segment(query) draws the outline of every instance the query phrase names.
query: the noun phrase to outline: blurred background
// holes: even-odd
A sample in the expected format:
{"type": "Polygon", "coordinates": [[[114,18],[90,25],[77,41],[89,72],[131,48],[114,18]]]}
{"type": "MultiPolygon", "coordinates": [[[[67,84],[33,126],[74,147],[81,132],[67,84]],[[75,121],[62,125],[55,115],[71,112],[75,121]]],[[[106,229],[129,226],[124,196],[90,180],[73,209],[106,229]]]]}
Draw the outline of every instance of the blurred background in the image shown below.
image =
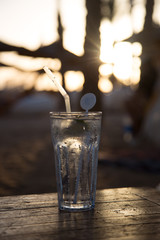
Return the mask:
{"type": "Polygon", "coordinates": [[[72,111],[81,111],[79,103],[81,96],[88,92],[94,92],[97,98],[97,104],[93,110],[101,110],[103,115],[101,141],[99,156],[98,178],[97,189],[114,187],[141,186],[160,188],[160,76],[160,0],[42,0],[0,0],[0,7],[0,196],[7,195],[52,192],[56,191],[53,148],[51,143],[49,113],[51,111],[65,111],[64,100],[42,69],[46,65],[54,72],[55,76],[65,88],[70,96],[72,111]]]}

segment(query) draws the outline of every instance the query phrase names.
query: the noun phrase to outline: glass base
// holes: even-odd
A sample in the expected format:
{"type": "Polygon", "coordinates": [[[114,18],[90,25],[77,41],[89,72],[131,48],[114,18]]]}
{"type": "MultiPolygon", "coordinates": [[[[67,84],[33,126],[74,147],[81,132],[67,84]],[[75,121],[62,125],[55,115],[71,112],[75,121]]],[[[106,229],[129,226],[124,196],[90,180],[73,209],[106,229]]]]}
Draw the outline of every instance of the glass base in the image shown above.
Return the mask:
{"type": "Polygon", "coordinates": [[[60,210],[65,211],[73,212],[88,211],[94,209],[95,205],[91,204],[77,204],[79,203],[75,204],[72,204],[62,203],[59,207],[60,210]]]}

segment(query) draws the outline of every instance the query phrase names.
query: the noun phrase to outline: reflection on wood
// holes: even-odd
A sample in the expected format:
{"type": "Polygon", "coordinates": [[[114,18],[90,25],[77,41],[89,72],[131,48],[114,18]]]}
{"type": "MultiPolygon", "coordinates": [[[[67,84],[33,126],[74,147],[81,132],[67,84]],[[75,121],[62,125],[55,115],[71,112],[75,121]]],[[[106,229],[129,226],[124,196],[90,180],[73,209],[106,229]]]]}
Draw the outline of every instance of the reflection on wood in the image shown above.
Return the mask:
{"type": "Polygon", "coordinates": [[[12,197],[2,197],[0,200],[0,211],[1,215],[0,222],[0,233],[1,239],[31,239],[94,239],[118,239],[122,240],[127,239],[160,239],[160,193],[153,189],[137,188],[121,188],[119,189],[112,189],[97,191],[97,198],[95,210],[93,211],[75,213],[63,212],[58,211],[57,197],[56,194],[27,195],[12,197]]]}

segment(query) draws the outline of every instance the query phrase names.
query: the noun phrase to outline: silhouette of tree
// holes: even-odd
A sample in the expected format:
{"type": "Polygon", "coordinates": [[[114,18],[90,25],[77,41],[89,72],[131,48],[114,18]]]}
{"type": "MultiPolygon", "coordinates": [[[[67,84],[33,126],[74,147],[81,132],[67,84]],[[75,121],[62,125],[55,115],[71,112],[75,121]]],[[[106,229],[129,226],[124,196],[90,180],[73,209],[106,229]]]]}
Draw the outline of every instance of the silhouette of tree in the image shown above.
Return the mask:
{"type": "Polygon", "coordinates": [[[43,46],[38,49],[34,51],[29,50],[21,47],[12,46],[2,42],[0,42],[0,51],[16,51],[20,55],[36,57],[43,57],[59,58],[62,64],[61,71],[62,77],[67,70],[79,70],[83,71],[85,78],[84,90],[83,93],[90,92],[96,93],[97,98],[97,102],[96,107],[99,111],[101,108],[101,103],[100,92],[98,89],[98,68],[100,63],[99,59],[100,51],[99,52],[100,46],[100,37],[99,30],[101,18],[100,9],[100,0],[86,0],[86,5],[88,13],[87,18],[86,36],[84,49],[85,51],[84,56],[79,57],[64,49],[62,44],[63,28],[61,23],[61,19],[58,13],[58,19],[59,27],[58,25],[59,40],[53,43],[48,46],[43,46]]]}
{"type": "MultiPolygon", "coordinates": [[[[69,70],[78,70],[83,71],[85,78],[85,82],[83,92],[83,94],[89,91],[95,93],[97,97],[97,102],[96,106],[94,110],[102,110],[101,94],[98,88],[98,83],[99,75],[98,70],[100,63],[101,63],[99,59],[100,53],[100,34],[99,29],[101,20],[104,16],[111,20],[112,20],[115,13],[114,5],[115,1],[113,0],[86,0],[87,17],[86,20],[86,34],[84,48],[84,54],[81,58],[77,56],[63,48],[62,40],[63,32],[63,27],[61,23],[61,19],[58,13],[58,19],[59,25],[58,29],[59,35],[59,40],[47,46],[43,46],[38,49],[33,51],[20,47],[13,46],[0,42],[0,51],[16,51],[19,55],[48,58],[49,57],[54,58],[58,58],[62,63],[61,71],[62,75],[69,70]]],[[[152,17],[154,2],[154,0],[146,0],[146,13],[144,27],[143,31],[137,34],[133,34],[131,38],[126,40],[133,42],[138,41],[142,43],[143,49],[143,55],[153,53],[153,49],[156,45],[160,38],[159,35],[160,35],[159,28],[154,27],[152,23],[152,17]]],[[[131,0],[131,11],[135,2],[131,0]]],[[[41,73],[41,71],[38,72],[41,73]]]]}
{"type": "Polygon", "coordinates": [[[83,93],[84,94],[89,91],[94,93],[95,94],[97,98],[97,102],[94,108],[94,110],[102,110],[103,107],[102,104],[101,92],[98,88],[99,72],[98,70],[101,63],[100,58],[99,60],[100,54],[100,27],[101,21],[103,17],[107,18],[110,20],[112,20],[114,12],[114,0],[86,0],[86,7],[88,14],[87,13],[86,26],[86,35],[84,47],[84,62],[85,62],[83,71],[85,76],[85,82],[84,86],[83,93]]]}
{"type": "Polygon", "coordinates": [[[86,0],[86,6],[88,14],[87,15],[86,31],[86,35],[84,47],[84,63],[85,61],[84,68],[85,83],[84,85],[83,94],[88,92],[88,91],[93,93],[96,95],[97,99],[97,103],[95,107],[96,111],[101,109],[101,99],[100,92],[98,89],[98,80],[99,76],[98,72],[98,68],[100,64],[99,55],[100,57],[100,35],[99,31],[101,18],[100,7],[100,0],[86,0]]]}
{"type": "MultiPolygon", "coordinates": [[[[136,42],[137,41],[141,43],[143,48],[143,55],[144,57],[148,57],[152,56],[156,53],[157,49],[157,47],[160,47],[160,27],[153,23],[152,19],[154,7],[154,0],[147,0],[146,3],[145,7],[146,9],[146,13],[144,22],[144,26],[142,31],[136,34],[134,34],[129,38],[125,40],[132,42],[136,42]]],[[[132,12],[132,9],[134,1],[133,0],[131,1],[132,5],[131,10],[132,12]]]]}
{"type": "Polygon", "coordinates": [[[154,64],[154,59],[158,57],[160,58],[160,28],[154,24],[153,23],[152,19],[154,7],[154,0],[147,0],[146,3],[146,13],[143,30],[139,33],[137,34],[133,34],[131,38],[127,39],[127,41],[134,42],[139,41],[142,45],[142,49],[143,49],[141,57],[142,58],[141,73],[140,81],[139,86],[137,90],[131,99],[126,103],[127,109],[131,116],[133,120],[134,126],[134,133],[138,133],[142,126],[145,115],[150,104],[150,99],[152,99],[154,88],[158,78],[158,73],[154,64]]]}

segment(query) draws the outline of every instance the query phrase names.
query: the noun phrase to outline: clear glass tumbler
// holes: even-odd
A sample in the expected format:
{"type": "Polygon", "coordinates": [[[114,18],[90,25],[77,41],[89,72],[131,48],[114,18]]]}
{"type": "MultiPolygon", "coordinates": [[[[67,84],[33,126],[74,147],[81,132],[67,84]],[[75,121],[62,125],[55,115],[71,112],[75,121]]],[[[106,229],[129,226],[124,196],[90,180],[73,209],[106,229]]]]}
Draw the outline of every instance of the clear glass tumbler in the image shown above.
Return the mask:
{"type": "Polygon", "coordinates": [[[96,183],[97,177],[97,173],[98,155],[100,136],[101,126],[101,122],[102,112],[91,112],[87,113],[83,112],[73,112],[69,113],[63,112],[50,112],[52,138],[55,156],[56,177],[57,183],[58,201],[60,210],[76,211],[89,210],[94,208],[95,204],[96,183]]]}

